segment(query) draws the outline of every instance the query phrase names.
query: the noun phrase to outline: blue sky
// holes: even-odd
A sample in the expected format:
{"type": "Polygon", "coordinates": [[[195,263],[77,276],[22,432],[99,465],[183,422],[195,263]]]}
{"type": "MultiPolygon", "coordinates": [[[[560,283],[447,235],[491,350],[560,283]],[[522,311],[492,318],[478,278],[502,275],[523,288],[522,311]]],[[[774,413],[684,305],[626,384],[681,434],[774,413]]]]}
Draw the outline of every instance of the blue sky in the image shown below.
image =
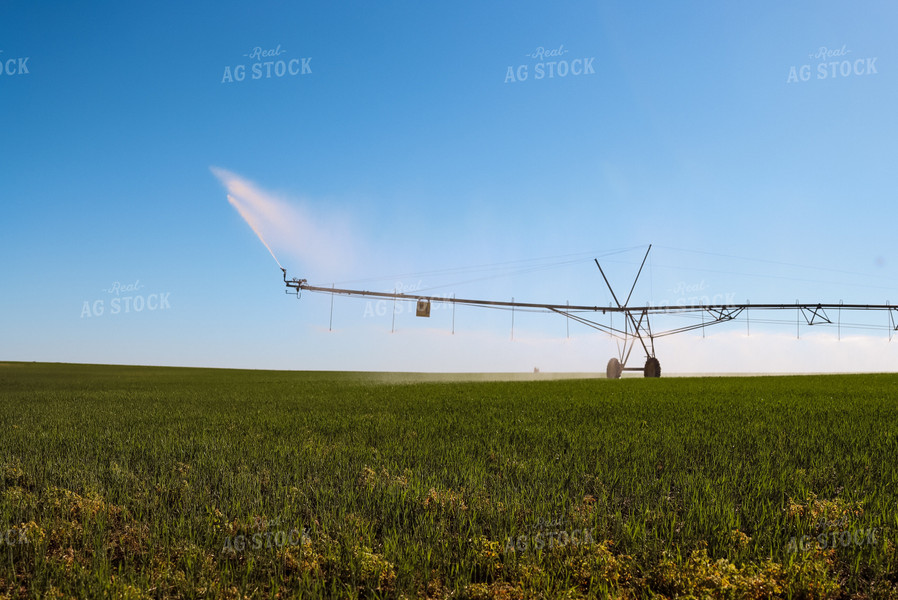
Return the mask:
{"type": "MultiPolygon", "coordinates": [[[[273,249],[290,274],[320,283],[365,281],[368,288],[419,287],[474,297],[605,304],[611,301],[589,257],[624,248],[636,249],[606,258],[612,283],[627,289],[646,245],[654,243],[649,269],[633,296],[645,302],[676,301],[684,288],[756,302],[795,301],[898,302],[898,246],[894,237],[898,138],[896,78],[898,7],[892,2],[697,3],[572,2],[440,3],[410,2],[294,2],[158,4],[5,2],[0,10],[0,63],[15,67],[0,76],[0,114],[5,115],[0,144],[0,274],[0,359],[306,369],[473,370],[603,370],[614,343],[556,318],[518,314],[512,341],[509,315],[459,308],[453,337],[449,309],[427,320],[401,315],[380,315],[363,300],[335,299],[335,331],[329,331],[330,299],[324,296],[285,297],[278,267],[227,199],[228,189],[211,169],[223,169],[289,209],[307,228],[290,237],[282,221],[273,249]],[[279,51],[273,62],[304,58],[311,72],[223,83],[225,69],[243,65],[251,74],[254,48],[279,51]],[[485,279],[470,270],[450,275],[436,270],[576,254],[579,263],[485,279]],[[132,296],[168,295],[166,308],[111,314],[114,283],[138,287],[132,296]],[[536,78],[537,62],[578,60],[592,67],[581,75],[536,78]],[[528,79],[509,82],[508,69],[527,65],[528,79]],[[807,81],[789,81],[790,71],[809,65],[807,81]],[[561,57],[532,58],[540,47],[561,57]],[[817,59],[821,47],[839,54],[817,59]]],[[[792,325],[756,325],[749,341],[741,324],[665,340],[658,357],[675,371],[780,371],[892,369],[898,358],[878,315],[863,317],[881,329],[857,330],[832,348],[830,330],[795,333],[792,325]]]]}

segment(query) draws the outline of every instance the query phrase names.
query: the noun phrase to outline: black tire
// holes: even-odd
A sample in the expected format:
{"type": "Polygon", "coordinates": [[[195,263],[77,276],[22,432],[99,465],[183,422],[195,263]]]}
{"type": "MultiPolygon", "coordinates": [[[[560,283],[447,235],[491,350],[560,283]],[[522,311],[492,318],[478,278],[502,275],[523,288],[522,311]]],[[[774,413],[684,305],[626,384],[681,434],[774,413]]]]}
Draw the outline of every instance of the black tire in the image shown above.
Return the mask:
{"type": "Polygon", "coordinates": [[[647,359],[644,369],[644,377],[648,378],[650,377],[654,377],[656,378],[661,376],[661,370],[660,363],[658,359],[654,357],[651,357],[647,359]]]}
{"type": "Polygon", "coordinates": [[[622,372],[622,366],[620,362],[617,358],[611,358],[608,362],[606,368],[606,374],[607,378],[612,379],[620,379],[622,372]]]}

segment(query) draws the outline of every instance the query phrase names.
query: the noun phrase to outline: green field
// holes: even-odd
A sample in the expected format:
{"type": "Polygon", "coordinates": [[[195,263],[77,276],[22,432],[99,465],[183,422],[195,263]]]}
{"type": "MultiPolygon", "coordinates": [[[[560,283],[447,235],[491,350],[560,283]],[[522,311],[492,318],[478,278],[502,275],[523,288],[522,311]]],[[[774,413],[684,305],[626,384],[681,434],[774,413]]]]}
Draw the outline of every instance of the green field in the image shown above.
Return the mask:
{"type": "Polygon", "coordinates": [[[269,597],[464,598],[649,597],[742,598],[898,598],[898,375],[882,375],[602,380],[468,381],[417,376],[0,363],[0,597],[218,598],[269,597]]]}

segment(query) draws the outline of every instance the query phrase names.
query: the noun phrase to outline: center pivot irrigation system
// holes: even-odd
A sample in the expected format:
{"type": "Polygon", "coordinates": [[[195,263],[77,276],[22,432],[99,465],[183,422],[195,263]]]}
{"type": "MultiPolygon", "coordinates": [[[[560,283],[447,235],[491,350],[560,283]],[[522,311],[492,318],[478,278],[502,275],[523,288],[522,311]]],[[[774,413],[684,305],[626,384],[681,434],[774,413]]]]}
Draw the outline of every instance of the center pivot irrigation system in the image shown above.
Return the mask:
{"type": "Polygon", "coordinates": [[[369,291],[310,285],[306,279],[287,279],[287,270],[281,267],[288,294],[296,294],[298,298],[302,291],[316,292],[337,295],[416,302],[416,316],[430,317],[430,303],[449,303],[497,309],[524,309],[535,311],[556,313],[587,326],[609,334],[618,340],[618,357],[613,357],[607,362],[606,373],[608,378],[616,379],[621,377],[623,371],[642,371],[645,377],[660,377],[661,371],[660,362],[655,354],[655,339],[734,320],[746,310],[794,310],[801,315],[808,326],[829,324],[835,325],[826,312],[838,312],[838,324],[841,328],[841,311],[887,311],[889,340],[894,332],[898,332],[898,306],[887,304],[880,305],[828,303],[760,304],[710,304],[663,306],[630,306],[629,302],[651,249],[650,244],[626,298],[621,304],[598,260],[594,260],[617,306],[602,307],[486,300],[439,297],[411,294],[369,291]],[[701,322],[662,331],[652,331],[649,316],[658,314],[696,314],[701,316],[701,322]],[[625,320],[622,328],[597,322],[583,314],[621,313],[625,320]],[[637,343],[642,347],[646,359],[643,367],[627,367],[631,353],[637,343]]]}

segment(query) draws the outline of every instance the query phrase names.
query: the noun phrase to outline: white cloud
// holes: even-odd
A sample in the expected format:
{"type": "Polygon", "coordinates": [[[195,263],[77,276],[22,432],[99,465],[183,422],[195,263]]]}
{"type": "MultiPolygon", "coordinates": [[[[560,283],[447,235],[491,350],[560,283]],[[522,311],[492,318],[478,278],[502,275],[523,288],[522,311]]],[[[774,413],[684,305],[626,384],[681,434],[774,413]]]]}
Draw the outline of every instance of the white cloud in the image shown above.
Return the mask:
{"type": "MultiPolygon", "coordinates": [[[[316,349],[315,355],[305,357],[303,368],[334,370],[453,372],[528,372],[537,367],[543,372],[604,373],[607,360],[618,355],[615,341],[603,333],[584,333],[553,337],[517,330],[512,341],[508,331],[460,330],[452,336],[447,329],[412,328],[406,323],[397,324],[396,333],[390,333],[390,322],[386,321],[378,327],[362,327],[352,324],[328,333],[326,326],[308,329],[307,343],[316,349]]],[[[889,343],[888,337],[859,336],[843,337],[840,341],[828,333],[803,333],[800,340],[786,333],[760,332],[746,336],[745,332],[719,331],[703,337],[690,333],[656,340],[655,349],[664,377],[677,374],[876,372],[894,372],[898,366],[898,338],[889,343]]],[[[638,343],[632,352],[628,367],[643,367],[645,357],[638,343]]]]}

